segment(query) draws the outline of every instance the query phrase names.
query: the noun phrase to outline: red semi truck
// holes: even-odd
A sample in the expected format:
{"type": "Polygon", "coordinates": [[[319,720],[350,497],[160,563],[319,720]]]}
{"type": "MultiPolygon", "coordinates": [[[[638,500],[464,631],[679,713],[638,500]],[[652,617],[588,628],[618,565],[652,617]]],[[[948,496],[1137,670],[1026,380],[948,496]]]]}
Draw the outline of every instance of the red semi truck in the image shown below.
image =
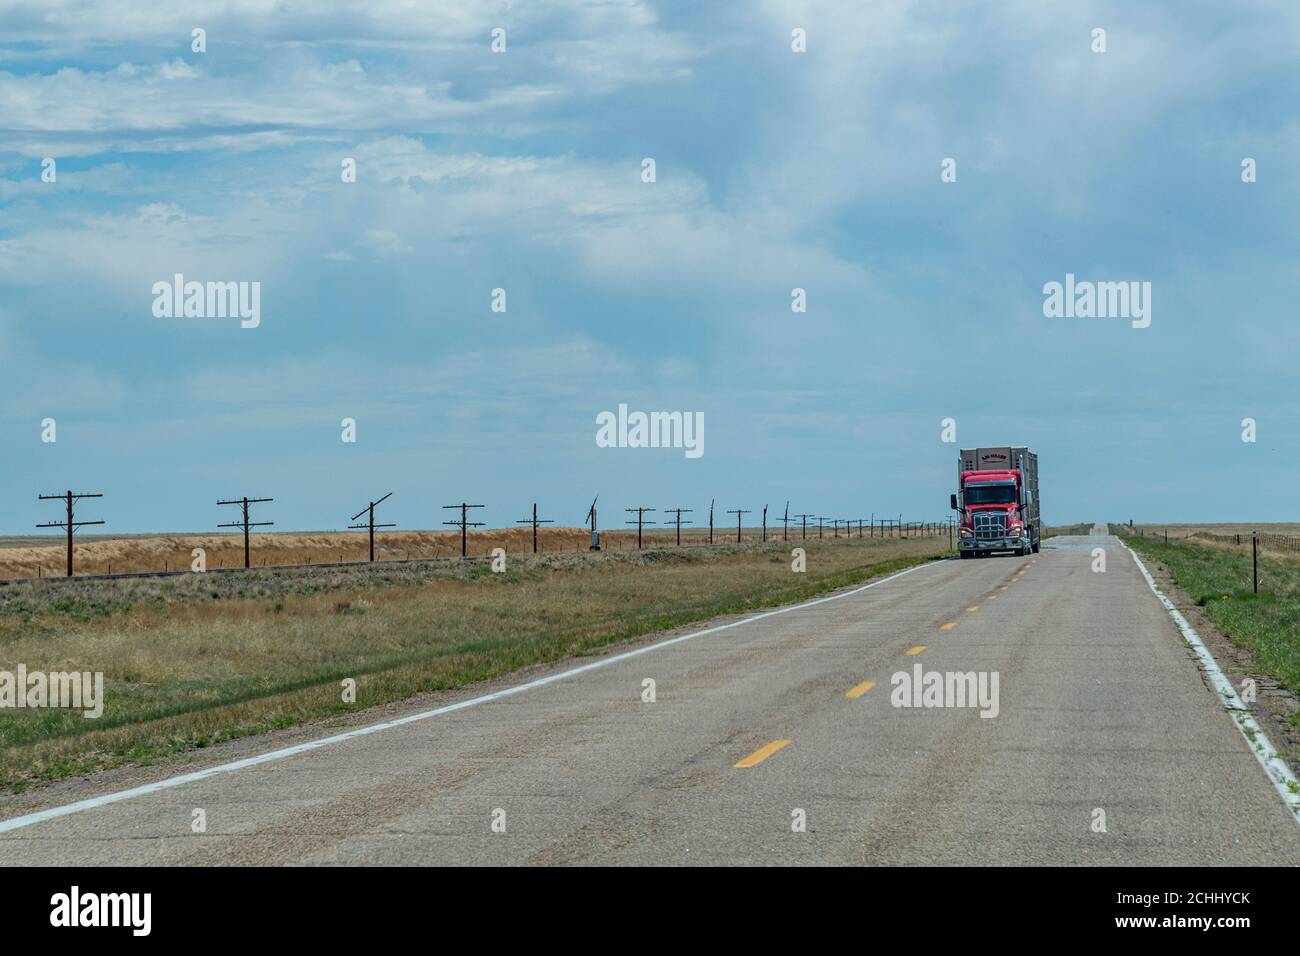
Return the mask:
{"type": "Polygon", "coordinates": [[[1025,447],[1002,446],[961,450],[958,471],[958,492],[950,496],[951,507],[959,513],[958,550],[961,558],[981,557],[1000,552],[1024,555],[1040,551],[1040,519],[1037,454],[1025,447]]]}

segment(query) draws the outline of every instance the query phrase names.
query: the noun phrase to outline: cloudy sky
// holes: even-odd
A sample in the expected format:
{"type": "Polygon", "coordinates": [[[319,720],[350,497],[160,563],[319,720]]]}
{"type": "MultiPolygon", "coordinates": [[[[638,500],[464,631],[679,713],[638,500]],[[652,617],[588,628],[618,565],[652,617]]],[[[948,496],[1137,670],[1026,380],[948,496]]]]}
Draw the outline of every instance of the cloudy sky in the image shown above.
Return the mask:
{"type": "Polygon", "coordinates": [[[213,502],[244,493],[278,499],[265,513],[284,529],[338,528],[370,498],[394,490],[386,519],[425,528],[446,518],[438,506],[468,498],[485,503],[488,523],[509,524],[538,500],[544,515],[577,524],[598,491],[612,525],[626,506],[782,509],[856,518],[873,512],[944,518],[957,449],[941,441],[941,420],[955,418],[959,445],[1025,443],[1039,449],[1046,520],[1295,520],[1299,470],[1297,187],[1300,8],[1292,2],[1213,3],[637,2],[630,0],[295,4],[264,0],[155,4],[10,0],[0,11],[0,529],[17,534],[58,515],[34,497],[70,487],[107,494],[87,509],[114,531],[202,530],[229,519],[213,502]],[[596,447],[596,414],[618,407],[703,412],[706,453],[596,447]],[[154,316],[152,286],[179,272],[188,279],[261,283],[261,324],[154,316]],[[1066,277],[1152,283],[1151,320],[1045,318],[1043,285],[1066,277]],[[342,418],[357,420],[357,442],[340,441],[342,418]],[[807,312],[791,311],[791,289],[806,289],[807,312]],[[1245,417],[1257,420],[1258,442],[1241,441],[1245,417]],[[44,418],[57,421],[57,442],[40,441],[44,418]],[[1245,157],[1256,160],[1258,182],[1242,183],[1245,157]],[[943,159],[956,160],[956,182],[940,181],[943,159]],[[491,311],[494,288],[506,289],[506,312],[491,311]],[[791,51],[794,29],[806,31],[806,53],[791,51]],[[505,29],[506,52],[492,52],[493,29],[505,29]],[[193,52],[193,29],[206,30],[206,52],[193,52]],[[644,158],[655,159],[656,182],[642,181],[644,158]]]}

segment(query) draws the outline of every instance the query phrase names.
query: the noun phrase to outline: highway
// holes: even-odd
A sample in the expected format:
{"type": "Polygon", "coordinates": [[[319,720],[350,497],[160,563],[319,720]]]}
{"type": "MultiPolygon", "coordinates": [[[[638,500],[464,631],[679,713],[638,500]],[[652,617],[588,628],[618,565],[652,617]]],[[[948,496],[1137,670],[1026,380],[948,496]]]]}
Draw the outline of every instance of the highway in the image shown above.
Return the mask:
{"type": "MultiPolygon", "coordinates": [[[[628,657],[626,648],[439,697],[438,705],[467,701],[542,678],[541,683],[457,709],[44,820],[12,822],[0,835],[0,861],[6,865],[97,864],[897,865],[908,864],[1198,865],[1300,863],[1300,828],[1210,688],[1168,614],[1116,538],[1100,535],[1046,540],[1040,556],[932,563],[866,588],[706,633],[702,625],[654,638],[664,643],[628,657]],[[928,671],[997,675],[996,716],[981,717],[979,707],[894,707],[892,679],[919,666],[928,671]],[[1094,547],[1107,549],[1107,571],[1092,571],[1094,547]],[[194,810],[203,810],[207,832],[193,832],[194,810]],[[643,701],[645,680],[654,680],[655,701],[643,701]],[[545,679],[594,662],[599,665],[559,679],[545,679]]],[[[374,714],[371,724],[428,711],[428,700],[374,714]]]]}

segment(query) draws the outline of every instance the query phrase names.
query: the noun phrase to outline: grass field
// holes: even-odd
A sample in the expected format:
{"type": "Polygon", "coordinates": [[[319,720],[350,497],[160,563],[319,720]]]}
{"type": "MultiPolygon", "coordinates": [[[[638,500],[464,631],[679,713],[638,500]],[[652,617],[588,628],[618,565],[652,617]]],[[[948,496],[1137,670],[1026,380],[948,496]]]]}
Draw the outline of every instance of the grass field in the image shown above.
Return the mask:
{"type": "Polygon", "coordinates": [[[1170,542],[1187,541],[1219,549],[1245,554],[1250,553],[1252,531],[1260,532],[1260,550],[1291,561],[1300,561],[1300,525],[1293,523],[1265,523],[1259,524],[1225,523],[1190,524],[1182,523],[1165,525],[1135,525],[1131,532],[1138,537],[1156,538],[1163,541],[1167,536],[1170,542]]]}
{"type": "Polygon", "coordinates": [[[505,674],[523,666],[591,652],[607,644],[726,613],[785,603],[931,559],[947,551],[947,536],[904,539],[831,539],[708,548],[562,553],[514,558],[500,575],[481,560],[334,569],[276,570],[110,581],[37,581],[0,588],[0,670],[104,672],[106,704],[101,719],[84,719],[78,710],[0,710],[0,784],[18,790],[34,781],[133,762],[154,762],[218,742],[505,674]],[[807,550],[807,573],[792,574],[790,550],[796,543],[807,550]],[[340,681],[357,679],[357,703],[342,703],[340,681]]]}
{"type": "Polygon", "coordinates": [[[1250,551],[1197,542],[1195,538],[1171,536],[1169,544],[1154,534],[1139,536],[1117,526],[1111,528],[1141,555],[1161,561],[1169,570],[1174,582],[1204,609],[1215,626],[1237,644],[1250,649],[1263,672],[1278,679],[1289,690],[1300,691],[1300,562],[1280,555],[1261,554],[1259,564],[1261,584],[1258,595],[1252,592],[1252,571],[1250,551]]]}
{"type": "MultiPolygon", "coordinates": [[[[243,538],[241,533],[184,534],[77,537],[74,546],[74,568],[77,574],[96,574],[190,570],[194,548],[204,548],[208,569],[243,567],[243,538]]],[[[368,557],[368,534],[362,531],[254,533],[251,540],[251,563],[254,567],[365,561],[368,557]]],[[[42,537],[0,538],[0,579],[64,575],[67,545],[58,534],[42,537]]],[[[460,531],[380,531],[376,532],[376,558],[380,560],[460,557],[460,531]]],[[[531,527],[471,531],[466,536],[470,555],[485,555],[498,546],[512,554],[532,551],[531,527]]],[[[540,546],[548,551],[586,550],[591,539],[587,530],[574,527],[549,527],[539,532],[540,546]]],[[[616,532],[608,536],[608,545],[615,549],[635,545],[635,533],[616,532]]]]}
{"type": "MultiPolygon", "coordinates": [[[[77,536],[74,545],[74,569],[77,575],[148,572],[189,571],[196,547],[205,550],[207,569],[243,568],[244,561],[242,533],[77,536]]],[[[368,535],[365,531],[259,532],[251,537],[250,562],[253,568],[364,561],[368,559],[368,535]]],[[[59,534],[0,537],[0,580],[63,576],[66,570],[66,542],[59,534]]],[[[376,559],[380,561],[461,557],[460,531],[379,530],[376,534],[376,559]]],[[[522,526],[498,529],[470,530],[465,537],[469,556],[486,556],[495,548],[504,548],[510,556],[532,553],[532,527],[522,526]]],[[[591,540],[588,528],[545,525],[539,529],[538,546],[543,553],[587,551],[591,540]]],[[[601,531],[604,549],[614,551],[635,549],[638,541],[635,530],[601,531]]],[[[674,531],[647,525],[642,536],[645,546],[674,546],[674,531]]],[[[708,527],[682,527],[682,546],[708,546],[708,527]]],[[[716,527],[715,544],[735,543],[737,528],[716,527]]],[[[740,532],[744,543],[759,543],[763,535],[760,528],[745,528],[740,532]]],[[[820,540],[842,540],[848,533],[826,524],[820,540]]],[[[780,536],[779,525],[767,528],[769,541],[780,536]]],[[[791,538],[800,537],[803,529],[792,527],[791,538]]],[[[936,538],[942,529],[927,530],[936,538]]],[[[818,537],[815,525],[808,539],[818,537]]],[[[869,535],[870,528],[853,531],[869,535]]]]}
{"type": "Polygon", "coordinates": [[[1300,536],[1300,523],[1176,523],[1174,524],[1138,524],[1134,526],[1134,532],[1144,531],[1148,535],[1162,534],[1168,529],[1171,538],[1189,538],[1201,533],[1224,535],[1237,533],[1247,538],[1252,530],[1276,534],[1300,536]]]}

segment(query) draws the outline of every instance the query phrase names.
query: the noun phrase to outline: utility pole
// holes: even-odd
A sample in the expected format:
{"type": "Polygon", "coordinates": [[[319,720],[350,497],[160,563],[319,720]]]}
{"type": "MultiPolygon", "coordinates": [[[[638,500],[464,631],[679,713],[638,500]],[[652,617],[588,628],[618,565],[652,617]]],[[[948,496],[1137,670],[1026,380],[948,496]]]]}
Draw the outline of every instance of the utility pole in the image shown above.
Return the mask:
{"type": "Polygon", "coordinates": [[[733,513],[737,514],[737,543],[741,543],[741,522],[743,514],[748,513],[752,513],[752,509],[738,509],[736,510],[729,510],[725,513],[729,514],[733,513]]]}
{"type": "Polygon", "coordinates": [[[471,504],[464,502],[457,504],[442,506],[444,510],[460,508],[462,517],[458,520],[444,521],[443,525],[459,526],[461,530],[462,542],[462,558],[467,557],[467,527],[478,527],[483,526],[484,522],[470,522],[467,518],[468,510],[472,508],[484,508],[482,504],[471,504]]]}
{"type": "MultiPolygon", "coordinates": [[[[676,542],[677,546],[681,546],[681,526],[683,522],[681,516],[684,513],[693,513],[691,509],[675,508],[677,509],[665,509],[665,513],[672,514],[675,516],[676,531],[676,542]]],[[[692,523],[689,519],[684,523],[689,524],[692,523]]]]}
{"type": "Polygon", "coordinates": [[[374,508],[392,495],[391,491],[376,501],[372,501],[364,508],[350,519],[355,521],[363,514],[368,513],[368,520],[367,524],[349,525],[349,529],[369,529],[369,561],[374,563],[374,532],[377,527],[395,527],[394,523],[382,524],[375,524],[374,508]]]}
{"type": "Polygon", "coordinates": [[[713,539],[714,523],[713,519],[715,498],[711,500],[709,515],[709,542],[711,546],[713,543],[713,539]]]}
{"type": "MultiPolygon", "coordinates": [[[[637,517],[636,522],[638,529],[638,550],[642,549],[642,528],[643,524],[654,524],[653,520],[648,522],[644,520],[644,513],[651,512],[657,510],[652,508],[639,507],[637,508],[626,508],[625,512],[637,512],[637,517]]],[[[635,523],[630,520],[625,523],[631,524],[635,523]]]]}
{"type": "Polygon", "coordinates": [[[586,518],[590,523],[591,540],[589,550],[597,551],[601,549],[597,527],[597,515],[596,504],[598,500],[598,494],[593,500],[586,518]]]}
{"type": "Polygon", "coordinates": [[[821,539],[823,538],[823,523],[825,519],[821,516],[817,516],[818,528],[818,538],[821,539]]]}
{"type": "Polygon", "coordinates": [[[838,538],[838,527],[841,522],[841,519],[831,519],[833,526],[833,537],[838,538]]]}
{"type": "MultiPolygon", "coordinates": [[[[1260,532],[1251,531],[1251,578],[1256,594],[1260,593],[1260,532]]],[[[67,539],[72,542],[72,537],[67,539]]]]}
{"type": "Polygon", "coordinates": [[[802,538],[807,539],[807,520],[815,516],[806,513],[804,514],[797,515],[793,517],[800,519],[802,523],[802,538]]]}
{"type": "Polygon", "coordinates": [[[105,524],[103,520],[91,521],[76,521],[74,513],[74,502],[82,498],[100,498],[104,496],[100,493],[89,493],[75,494],[69,489],[65,494],[47,495],[38,495],[38,500],[63,500],[66,504],[66,520],[62,522],[50,522],[37,525],[36,528],[50,528],[57,527],[66,529],[67,550],[66,559],[66,577],[73,577],[73,536],[76,528],[89,525],[96,525],[105,524]]]}
{"type": "Polygon", "coordinates": [[[238,504],[242,506],[242,520],[234,522],[219,524],[218,527],[242,527],[244,539],[244,566],[247,570],[250,566],[250,549],[249,528],[256,526],[265,526],[274,525],[272,521],[256,522],[250,521],[249,510],[249,504],[271,502],[274,498],[256,499],[251,499],[245,496],[240,499],[217,501],[218,506],[238,504]]]}
{"type": "Polygon", "coordinates": [[[542,523],[553,523],[553,519],[538,519],[537,506],[535,502],[532,507],[532,515],[531,519],[521,519],[516,521],[517,524],[526,524],[531,523],[532,527],[533,543],[533,554],[538,553],[538,525],[542,523]]]}
{"type": "Polygon", "coordinates": [[[787,500],[783,518],[783,540],[788,541],[788,523],[789,519],[788,506],[789,502],[787,500]]]}

